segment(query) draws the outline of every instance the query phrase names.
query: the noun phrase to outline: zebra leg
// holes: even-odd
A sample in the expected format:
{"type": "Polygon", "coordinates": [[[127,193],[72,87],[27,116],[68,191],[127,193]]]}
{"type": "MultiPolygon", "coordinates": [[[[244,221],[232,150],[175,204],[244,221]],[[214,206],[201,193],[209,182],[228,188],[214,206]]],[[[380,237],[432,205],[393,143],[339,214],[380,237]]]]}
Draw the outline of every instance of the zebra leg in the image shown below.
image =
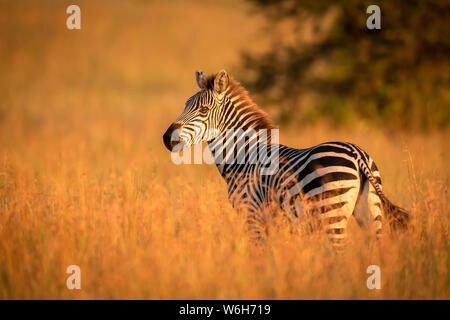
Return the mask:
{"type": "Polygon", "coordinates": [[[325,231],[333,247],[340,249],[345,246],[346,230],[348,220],[353,213],[355,206],[359,189],[356,187],[349,190],[345,193],[341,195],[323,200],[324,205],[320,208],[319,215],[320,224],[325,231]]]}
{"type": "Polygon", "coordinates": [[[250,241],[256,243],[264,243],[266,238],[266,227],[267,221],[265,211],[261,208],[256,208],[249,207],[247,215],[247,225],[250,238],[250,241]]]}
{"type": "Polygon", "coordinates": [[[354,215],[358,223],[361,227],[365,227],[370,226],[375,234],[377,239],[381,239],[382,229],[382,206],[381,201],[374,188],[367,179],[363,185],[362,191],[359,197],[354,211],[354,215]]]}
{"type": "Polygon", "coordinates": [[[250,198],[247,193],[247,186],[244,187],[244,192],[237,195],[239,196],[230,197],[230,201],[234,209],[240,214],[246,214],[246,219],[247,227],[251,242],[257,243],[261,243],[265,242],[266,228],[266,213],[262,205],[257,203],[250,198]]]}

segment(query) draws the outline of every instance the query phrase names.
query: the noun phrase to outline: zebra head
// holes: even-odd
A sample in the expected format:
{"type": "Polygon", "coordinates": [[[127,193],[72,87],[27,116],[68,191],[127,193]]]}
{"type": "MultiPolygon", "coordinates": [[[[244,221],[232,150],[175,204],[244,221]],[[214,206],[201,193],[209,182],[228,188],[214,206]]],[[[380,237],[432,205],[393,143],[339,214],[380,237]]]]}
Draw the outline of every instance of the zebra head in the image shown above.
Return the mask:
{"type": "Polygon", "coordinates": [[[230,78],[225,70],[221,70],[213,77],[208,78],[202,71],[196,71],[196,81],[201,90],[187,100],[183,113],[172,123],[163,136],[163,140],[166,148],[172,151],[176,145],[178,150],[182,147],[187,147],[205,141],[211,141],[220,130],[222,125],[221,120],[224,115],[225,106],[229,99],[226,95],[230,78]]]}

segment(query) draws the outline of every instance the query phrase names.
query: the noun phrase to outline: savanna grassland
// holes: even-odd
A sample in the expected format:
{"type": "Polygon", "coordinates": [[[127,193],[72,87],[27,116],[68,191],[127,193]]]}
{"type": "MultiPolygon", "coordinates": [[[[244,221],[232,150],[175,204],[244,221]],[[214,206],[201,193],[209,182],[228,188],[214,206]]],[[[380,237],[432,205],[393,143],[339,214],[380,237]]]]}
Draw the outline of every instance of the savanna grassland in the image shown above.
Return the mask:
{"type": "Polygon", "coordinates": [[[238,70],[241,49],[264,44],[264,36],[257,32],[263,22],[261,17],[249,15],[249,5],[235,1],[185,1],[162,2],[76,1],[82,11],[82,30],[68,31],[65,26],[67,2],[0,1],[0,299],[261,299],[337,299],[450,299],[449,260],[449,132],[422,133],[383,130],[359,121],[351,127],[337,129],[326,124],[280,126],[281,143],[302,148],[330,140],[344,140],[359,144],[375,159],[382,174],[385,192],[393,202],[410,210],[413,217],[409,231],[399,234],[387,233],[379,244],[354,224],[350,224],[351,240],[343,255],[336,255],[321,234],[305,235],[295,232],[282,222],[272,227],[267,245],[261,250],[248,241],[244,217],[237,214],[228,202],[225,184],[213,165],[174,165],[162,142],[162,134],[183,108],[187,98],[197,90],[194,75],[196,68],[211,73],[225,67],[230,73],[238,70]],[[67,290],[65,269],[72,264],[81,266],[82,290],[67,290]],[[368,290],[366,268],[373,264],[381,266],[382,290],[368,290]]]}

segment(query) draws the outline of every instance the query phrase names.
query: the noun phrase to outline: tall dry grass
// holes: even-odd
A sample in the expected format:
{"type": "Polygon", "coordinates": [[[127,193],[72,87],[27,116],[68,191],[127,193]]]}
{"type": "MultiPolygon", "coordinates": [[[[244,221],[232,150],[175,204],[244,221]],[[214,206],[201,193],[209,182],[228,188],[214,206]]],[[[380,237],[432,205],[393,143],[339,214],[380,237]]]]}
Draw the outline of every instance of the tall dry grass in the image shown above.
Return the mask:
{"type": "Polygon", "coordinates": [[[254,248],[248,241],[245,229],[245,218],[235,213],[228,202],[225,185],[212,165],[175,166],[162,143],[162,133],[182,109],[186,98],[195,91],[194,69],[212,72],[224,67],[232,70],[238,63],[240,49],[257,39],[258,18],[247,19],[247,5],[240,3],[195,1],[162,3],[152,2],[78,1],[82,11],[82,31],[70,31],[65,28],[65,4],[51,1],[1,2],[0,14],[0,299],[66,298],[70,299],[103,298],[234,298],[300,299],[305,298],[401,298],[449,299],[449,199],[448,132],[426,136],[400,132],[393,134],[359,124],[353,128],[337,130],[326,126],[281,128],[281,142],[293,146],[307,146],[328,140],[347,140],[361,145],[376,161],[382,173],[385,191],[392,201],[411,210],[413,217],[411,228],[405,234],[389,235],[378,245],[354,224],[350,224],[351,242],[344,256],[335,255],[322,235],[303,236],[289,231],[290,227],[282,223],[271,229],[271,236],[265,249],[254,248]],[[366,288],[366,267],[373,264],[380,265],[382,273],[382,290],[371,291],[366,288]],[[80,265],[82,274],[82,290],[66,289],[66,267],[73,264],[80,265]]]}

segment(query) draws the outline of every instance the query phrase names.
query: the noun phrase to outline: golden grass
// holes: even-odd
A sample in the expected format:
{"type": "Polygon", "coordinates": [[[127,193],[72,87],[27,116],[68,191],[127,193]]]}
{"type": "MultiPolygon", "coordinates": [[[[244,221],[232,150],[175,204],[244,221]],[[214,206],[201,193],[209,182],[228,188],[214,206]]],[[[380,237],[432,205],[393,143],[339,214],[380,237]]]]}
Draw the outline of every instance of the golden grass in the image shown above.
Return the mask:
{"type": "Polygon", "coordinates": [[[363,299],[449,298],[449,199],[448,132],[426,136],[404,133],[391,134],[359,124],[353,128],[336,130],[326,126],[281,128],[281,142],[293,146],[304,147],[330,140],[346,140],[359,144],[375,159],[381,171],[386,193],[393,202],[412,210],[412,226],[406,234],[388,235],[378,246],[353,224],[351,243],[343,256],[335,255],[322,235],[303,236],[289,233],[289,226],[281,224],[271,229],[271,236],[265,249],[253,248],[245,231],[245,218],[234,212],[227,200],[226,186],[212,165],[174,165],[162,143],[162,133],[182,110],[186,98],[196,90],[194,71],[198,68],[210,73],[225,68],[233,70],[239,59],[239,50],[254,39],[259,19],[247,19],[247,6],[241,3],[207,2],[198,1],[162,3],[135,1],[129,3],[80,1],[82,13],[82,31],[68,31],[65,27],[65,6],[52,1],[38,3],[1,2],[0,7],[0,182],[0,299],[66,298],[70,299],[111,298],[266,299],[340,298],[363,299]],[[382,289],[373,291],[366,289],[366,267],[372,264],[380,265],[382,273],[382,289]],[[72,264],[80,265],[82,274],[82,290],[66,289],[66,267],[72,264]]]}

